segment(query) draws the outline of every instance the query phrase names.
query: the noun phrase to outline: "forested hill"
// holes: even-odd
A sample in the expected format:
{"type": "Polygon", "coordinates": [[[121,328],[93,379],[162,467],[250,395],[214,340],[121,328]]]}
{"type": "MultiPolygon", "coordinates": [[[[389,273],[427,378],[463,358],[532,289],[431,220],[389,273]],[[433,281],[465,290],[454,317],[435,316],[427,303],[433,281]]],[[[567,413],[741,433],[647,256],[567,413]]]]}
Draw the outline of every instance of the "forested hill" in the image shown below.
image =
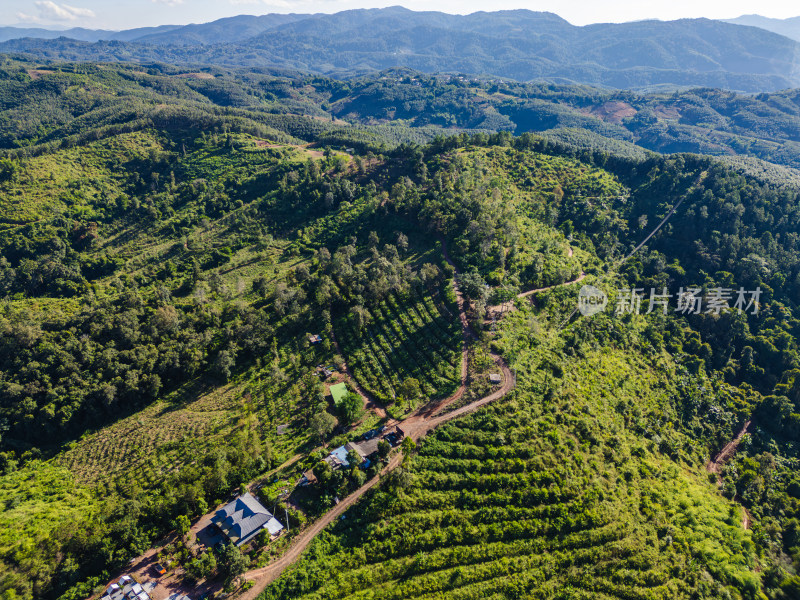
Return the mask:
{"type": "MultiPolygon", "coordinates": [[[[546,135],[463,129],[470,110],[492,112],[525,93],[549,94],[552,106],[592,106],[595,91],[582,88],[501,87],[405,73],[349,82],[285,74],[180,68],[166,65],[34,64],[5,59],[0,74],[0,557],[0,593],[4,600],[85,600],[154,545],[171,576],[237,593],[244,570],[254,576],[340,500],[375,483],[262,597],[267,598],[573,598],[793,600],[800,590],[800,485],[797,438],[800,427],[800,191],[784,167],[754,175],[759,164],[751,156],[737,169],[714,157],[685,153],[665,155],[585,129],[559,129],[546,135]],[[491,374],[508,364],[517,380],[509,394],[362,468],[329,469],[326,453],[384,424],[448,398],[454,410],[492,393],[491,374]],[[199,548],[187,528],[235,493],[250,489],[292,527],[279,541],[260,538],[242,553],[199,548]],[[734,291],[761,289],[758,312],[652,310],[615,314],[623,289],[734,291]],[[609,292],[609,310],[591,318],[573,317],[578,286],[565,285],[580,278],[609,292]],[[738,453],[708,469],[708,461],[740,433],[738,453]],[[334,403],[327,390],[334,380],[359,390],[334,403]],[[620,261],[675,208],[665,225],[629,261],[620,261]],[[463,113],[438,98],[473,98],[463,113]],[[391,97],[393,84],[399,96],[421,93],[407,108],[391,97]],[[296,485],[310,471],[319,479],[313,487],[296,485]],[[387,459],[400,467],[378,480],[387,459]]],[[[790,95],[764,95],[746,106],[792,109],[790,95]]],[[[698,92],[722,117],[725,102],[698,92]]]]}
{"type": "MultiPolygon", "coordinates": [[[[584,86],[528,84],[452,75],[427,75],[404,68],[344,81],[275,70],[245,71],[212,67],[190,68],[165,65],[29,63],[0,56],[0,148],[20,148],[58,141],[65,135],[86,135],[87,128],[120,127],[131,121],[166,112],[198,110],[242,116],[270,125],[280,121],[295,123],[294,135],[304,129],[343,133],[353,142],[370,143],[375,148],[407,141],[426,141],[438,133],[466,131],[550,132],[564,142],[642,155],[644,149],[659,152],[691,152],[740,158],[749,157],[800,169],[800,97],[796,90],[751,96],[705,88],[672,93],[646,94],[610,91],[584,86]],[[313,117],[312,121],[299,119],[299,115],[313,117]]],[[[756,167],[769,172],[769,164],[756,167]]]]}
{"type": "Polygon", "coordinates": [[[574,26],[553,14],[521,10],[452,15],[434,12],[416,12],[400,7],[354,10],[328,15],[267,15],[260,17],[241,17],[146,34],[134,39],[120,34],[102,36],[94,43],[69,39],[43,40],[33,36],[0,43],[0,51],[28,53],[36,57],[66,60],[130,60],[254,67],[280,67],[338,76],[360,74],[392,67],[409,67],[425,72],[459,72],[509,78],[520,81],[539,80],[607,86],[622,89],[640,89],[656,87],[708,86],[751,92],[777,91],[799,84],[794,62],[798,42],[763,29],[704,19],[694,19],[574,26]]]}

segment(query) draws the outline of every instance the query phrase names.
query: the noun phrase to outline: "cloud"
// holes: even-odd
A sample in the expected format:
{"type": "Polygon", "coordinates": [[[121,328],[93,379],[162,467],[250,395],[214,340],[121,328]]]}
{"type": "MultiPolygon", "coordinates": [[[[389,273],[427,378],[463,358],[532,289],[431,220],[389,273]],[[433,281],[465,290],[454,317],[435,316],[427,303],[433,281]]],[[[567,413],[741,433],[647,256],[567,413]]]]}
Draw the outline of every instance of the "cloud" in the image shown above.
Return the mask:
{"type": "Polygon", "coordinates": [[[83,18],[93,18],[97,15],[91,10],[86,8],[75,7],[64,4],[58,4],[50,0],[39,0],[34,3],[40,13],[37,15],[31,15],[20,12],[16,13],[17,18],[23,21],[41,23],[51,21],[74,21],[83,18]]]}
{"type": "Polygon", "coordinates": [[[33,22],[37,23],[42,20],[38,17],[21,12],[18,12],[14,14],[18,20],[22,22],[33,22]]]}

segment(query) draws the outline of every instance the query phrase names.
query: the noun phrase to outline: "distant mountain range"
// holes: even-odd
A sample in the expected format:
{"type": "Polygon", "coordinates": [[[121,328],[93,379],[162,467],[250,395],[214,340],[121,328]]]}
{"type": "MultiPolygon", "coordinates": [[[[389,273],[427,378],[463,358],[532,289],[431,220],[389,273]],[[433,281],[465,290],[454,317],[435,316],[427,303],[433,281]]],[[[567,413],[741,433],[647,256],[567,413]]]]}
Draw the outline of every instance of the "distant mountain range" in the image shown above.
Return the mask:
{"type": "Polygon", "coordinates": [[[312,16],[307,14],[269,14],[261,16],[240,15],[202,24],[176,25],[164,25],[156,27],[146,27],[120,31],[96,30],[77,28],[62,30],[51,30],[39,28],[0,27],[0,42],[27,38],[48,39],[66,38],[86,42],[113,41],[139,42],[157,44],[193,45],[238,42],[260,34],[272,28],[312,16]]]}
{"type": "Polygon", "coordinates": [[[184,27],[176,25],[165,25],[157,27],[147,27],[121,31],[99,30],[80,28],[74,28],[62,30],[51,30],[42,28],[0,27],[0,42],[26,38],[49,39],[56,39],[62,37],[81,41],[92,42],[103,40],[114,40],[131,41],[152,35],[163,34],[184,27]]]}
{"type": "Polygon", "coordinates": [[[726,22],[736,24],[756,27],[782,35],[796,41],[800,41],[800,17],[796,17],[785,19],[777,19],[765,17],[758,15],[744,15],[737,18],[726,20],[726,22]]]}
{"type": "MultiPolygon", "coordinates": [[[[800,86],[800,70],[793,61],[800,48],[798,42],[762,28],[705,19],[691,19],[574,26],[552,13],[518,10],[455,15],[436,12],[414,12],[401,7],[353,10],[333,14],[241,16],[198,25],[172,26],[116,32],[94,32],[82,29],[48,33],[46,40],[40,30],[29,30],[28,37],[0,42],[0,52],[29,54],[40,60],[158,61],[180,64],[202,64],[248,67],[276,67],[335,76],[352,76],[404,65],[423,72],[455,72],[489,75],[521,81],[541,80],[559,83],[578,83],[625,89],[650,89],[707,86],[751,92],[771,91],[800,86]]],[[[0,39],[14,35],[8,28],[0,30],[0,39]]]]}

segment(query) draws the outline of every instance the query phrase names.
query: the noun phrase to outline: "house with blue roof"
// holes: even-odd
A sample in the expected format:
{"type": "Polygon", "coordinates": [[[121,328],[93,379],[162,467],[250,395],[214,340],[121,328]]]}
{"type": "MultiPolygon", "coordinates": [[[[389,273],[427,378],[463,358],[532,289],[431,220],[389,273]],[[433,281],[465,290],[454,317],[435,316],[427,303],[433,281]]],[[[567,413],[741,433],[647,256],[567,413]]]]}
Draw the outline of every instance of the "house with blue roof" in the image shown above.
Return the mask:
{"type": "Polygon", "coordinates": [[[334,469],[341,467],[349,467],[349,461],[347,460],[348,448],[345,446],[340,446],[332,451],[324,460],[334,469]]]}
{"type": "Polygon", "coordinates": [[[266,529],[272,538],[277,535],[285,528],[259,501],[249,493],[240,496],[222,508],[218,510],[211,522],[218,526],[230,541],[238,547],[250,541],[261,531],[266,529]]]}

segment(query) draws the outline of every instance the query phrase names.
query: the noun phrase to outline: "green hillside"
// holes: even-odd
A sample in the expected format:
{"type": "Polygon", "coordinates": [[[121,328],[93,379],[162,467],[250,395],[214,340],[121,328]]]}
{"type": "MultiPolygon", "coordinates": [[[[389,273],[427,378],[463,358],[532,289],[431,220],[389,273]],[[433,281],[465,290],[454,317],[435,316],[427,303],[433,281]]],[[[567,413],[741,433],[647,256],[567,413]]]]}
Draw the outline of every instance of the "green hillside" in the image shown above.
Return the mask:
{"type": "Polygon", "coordinates": [[[659,155],[593,130],[561,129],[542,135],[464,130],[475,123],[429,120],[335,118],[333,94],[359,84],[263,73],[215,72],[212,79],[166,65],[34,65],[7,59],[0,70],[0,484],[0,599],[85,599],[149,548],[157,548],[173,576],[238,595],[295,544],[334,508],[360,497],[265,594],[263,598],[795,598],[800,587],[800,481],[796,474],[800,371],[800,236],[800,196],[789,169],[751,159],[722,161],[697,154],[659,155]],[[179,532],[243,488],[255,493],[292,527],[274,543],[262,539],[239,556],[202,549],[179,532]],[[326,453],[395,418],[429,419],[438,409],[460,410],[499,389],[508,393],[468,415],[460,416],[391,454],[385,449],[368,468],[329,469],[326,453]],[[623,288],[734,290],[762,290],[757,314],[662,311],[644,298],[640,315],[614,315],[623,288]],[[608,292],[609,309],[589,319],[574,315],[580,278],[608,292]],[[708,466],[709,460],[742,432],[734,457],[708,466]],[[351,391],[335,406],[326,390],[340,381],[351,391]],[[488,374],[505,373],[505,387],[492,387],[488,374]],[[302,474],[314,473],[318,484],[297,487],[302,474]],[[630,252],[668,216],[638,252],[630,252]]]}
{"type": "MultiPolygon", "coordinates": [[[[513,398],[443,427],[423,443],[402,477],[389,477],[385,486],[314,543],[304,560],[262,597],[273,598],[760,598],[760,563],[751,532],[742,529],[743,509],[719,497],[687,435],[664,428],[659,421],[680,427],[678,414],[671,402],[686,387],[700,383],[662,354],[644,360],[640,354],[607,347],[602,349],[577,348],[585,357],[566,356],[562,347],[549,352],[548,360],[556,361],[560,376],[550,375],[545,385],[537,338],[518,355],[519,386],[513,398]],[[641,437],[643,429],[662,428],[663,439],[641,437]]],[[[528,316],[519,314],[503,333],[515,340],[528,325],[528,316]]]]}

